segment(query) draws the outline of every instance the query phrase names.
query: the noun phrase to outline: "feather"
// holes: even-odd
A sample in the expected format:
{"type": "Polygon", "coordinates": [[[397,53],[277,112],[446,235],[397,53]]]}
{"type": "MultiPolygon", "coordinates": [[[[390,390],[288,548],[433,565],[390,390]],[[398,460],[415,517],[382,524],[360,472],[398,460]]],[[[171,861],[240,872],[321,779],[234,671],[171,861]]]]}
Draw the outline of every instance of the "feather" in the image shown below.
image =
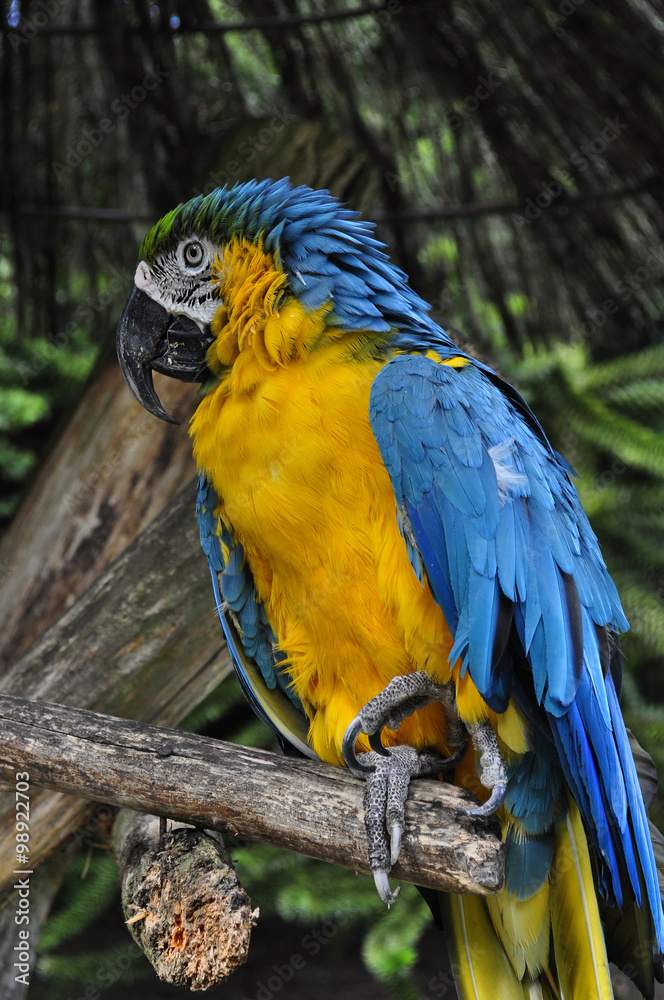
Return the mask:
{"type": "Polygon", "coordinates": [[[290,681],[287,673],[275,670],[275,657],[271,649],[276,643],[276,637],[267,623],[262,602],[257,600],[252,577],[246,562],[243,547],[235,541],[215,511],[220,505],[215,491],[204,475],[199,475],[197,487],[197,514],[202,546],[208,557],[216,606],[237,676],[243,691],[256,715],[275,732],[284,746],[284,741],[305,757],[317,758],[308,743],[309,722],[297,698],[286,689],[290,681]]]}
{"type": "Polygon", "coordinates": [[[538,836],[516,836],[513,830],[509,828],[505,841],[506,848],[505,863],[505,889],[518,901],[525,901],[537,894],[548,879],[554,851],[554,835],[548,832],[538,836]]]}
{"type": "MultiPolygon", "coordinates": [[[[237,675],[244,694],[258,718],[281,738],[285,740],[303,756],[316,760],[317,756],[308,744],[308,721],[303,712],[298,710],[290,698],[279,689],[271,691],[266,684],[259,670],[249,659],[244,652],[241,641],[229,617],[220,612],[220,620],[237,675]]],[[[221,598],[215,572],[212,576],[213,588],[217,602],[217,606],[221,608],[221,598]]]]}
{"type": "MultiPolygon", "coordinates": [[[[664,935],[658,874],[653,852],[646,812],[627,735],[622,718],[611,674],[606,677],[606,687],[618,751],[626,788],[633,837],[627,839],[634,845],[647,891],[647,896],[653,916],[657,941],[660,951],[664,950],[664,935]]],[[[627,855],[627,860],[631,883],[636,899],[640,904],[640,878],[634,874],[634,867],[629,865],[630,859],[627,855]]]]}
{"type": "Polygon", "coordinates": [[[622,905],[622,895],[616,851],[607,816],[607,808],[591,745],[577,705],[573,705],[566,714],[552,720],[552,730],[565,776],[575,800],[589,828],[600,868],[600,885],[607,898],[612,897],[618,905],[622,905]]]}
{"type": "MultiPolygon", "coordinates": [[[[606,912],[613,949],[625,964],[642,948],[651,948],[638,976],[646,987],[662,966],[651,950],[664,944],[658,871],[648,821],[618,703],[621,663],[615,632],[628,626],[616,591],[571,480],[572,469],[549,445],[540,425],[516,390],[454,344],[372,234],[372,227],[325,192],[296,187],[286,180],[243,183],[194,198],[159,221],[140,247],[144,266],[164,276],[163,258],[176,259],[181,239],[204,235],[221,262],[206,300],[223,299],[222,330],[207,355],[214,373],[191,426],[197,463],[202,470],[197,505],[201,543],[208,560],[222,625],[241,685],[259,717],[301,752],[339,763],[342,730],[363,703],[399,672],[434,667],[439,680],[457,680],[459,713],[469,721],[490,716],[506,756],[506,887],[498,898],[447,900],[448,918],[463,997],[552,999],[557,966],[561,998],[609,997],[611,992],[595,892],[625,909],[606,912]],[[595,888],[582,820],[596,856],[595,888]],[[566,816],[561,804],[564,787],[574,796],[566,816]],[[547,955],[550,926],[556,961],[547,955]]],[[[437,744],[432,728],[405,720],[399,734],[419,747],[437,744]]],[[[652,774],[642,756],[638,763],[650,800],[654,792],[652,774]]]]}
{"type": "Polygon", "coordinates": [[[636,984],[646,1000],[654,1000],[654,930],[651,914],[637,906],[634,900],[628,899],[622,910],[617,907],[601,906],[601,912],[608,957],[614,963],[636,984]]]}
{"type": "Polygon", "coordinates": [[[487,1000],[492,997],[504,1000],[524,1000],[524,989],[493,926],[485,900],[479,896],[454,896],[441,894],[441,907],[448,940],[448,947],[460,1000],[487,1000]]]}
{"type": "Polygon", "coordinates": [[[561,992],[569,1000],[614,1000],[606,951],[586,839],[578,808],[570,797],[568,810],[564,820],[559,824],[556,833],[556,846],[552,877],[550,881],[551,917],[556,964],[561,992]]]}
{"type": "Polygon", "coordinates": [[[530,737],[535,743],[536,749],[525,753],[513,764],[508,768],[509,780],[504,804],[511,818],[517,821],[519,828],[529,835],[534,836],[543,834],[551,828],[557,809],[562,779],[558,765],[554,761],[551,751],[542,745],[541,738],[536,730],[530,737]]]}
{"type": "Polygon", "coordinates": [[[506,890],[502,890],[495,896],[487,897],[487,905],[494,928],[503,945],[518,978],[522,981],[526,975],[536,978],[549,961],[550,929],[548,868],[547,875],[539,889],[528,898],[521,900],[517,899],[506,890]]]}

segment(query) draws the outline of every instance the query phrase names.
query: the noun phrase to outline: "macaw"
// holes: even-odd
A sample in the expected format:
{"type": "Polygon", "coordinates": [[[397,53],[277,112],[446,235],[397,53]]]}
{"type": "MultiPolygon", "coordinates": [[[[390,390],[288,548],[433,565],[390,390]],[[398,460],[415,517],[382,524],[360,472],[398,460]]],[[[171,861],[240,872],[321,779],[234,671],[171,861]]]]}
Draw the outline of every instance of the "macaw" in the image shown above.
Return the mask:
{"type": "Polygon", "coordinates": [[[649,824],[620,708],[621,666],[618,632],[629,626],[573,483],[571,467],[552,447],[522,396],[488,367],[456,346],[371,233],[373,228],[331,195],[282,180],[235,184],[189,200],[166,215],[144,236],[132,291],[118,326],[118,355],[129,390],[150,413],[170,421],[153,388],[152,370],[202,384],[203,394],[190,426],[198,478],[197,516],[220,619],[241,685],[253,708],[289,750],[358,771],[366,779],[365,807],[369,855],[379,893],[388,904],[395,898],[387,877],[399,853],[407,786],[412,777],[446,771],[480,798],[477,815],[498,814],[505,846],[505,887],[494,897],[440,895],[438,902],[461,998],[610,998],[609,959],[626,969],[647,998],[662,979],[663,913],[649,824]]]}

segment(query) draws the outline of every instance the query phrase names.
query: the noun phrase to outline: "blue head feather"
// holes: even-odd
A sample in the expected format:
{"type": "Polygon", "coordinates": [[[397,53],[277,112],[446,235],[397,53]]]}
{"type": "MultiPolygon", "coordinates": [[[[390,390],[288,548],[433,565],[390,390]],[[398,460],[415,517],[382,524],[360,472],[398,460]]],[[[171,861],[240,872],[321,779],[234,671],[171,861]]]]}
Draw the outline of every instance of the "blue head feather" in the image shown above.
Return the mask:
{"type": "Polygon", "coordinates": [[[271,252],[289,277],[292,290],[308,311],[330,301],[333,309],[326,319],[329,325],[348,330],[364,330],[387,337],[394,346],[405,349],[422,347],[423,342],[441,349],[453,344],[428,315],[430,306],[407,285],[407,276],[388,259],[382,243],[373,238],[374,225],[347,208],[326,190],[313,190],[307,186],[292,187],[287,177],[278,181],[251,181],[217,189],[205,196],[199,196],[179,206],[161,219],[145,237],[140,250],[141,257],[149,264],[187,236],[203,235],[222,246],[234,237],[261,240],[266,251],[271,252]]]}

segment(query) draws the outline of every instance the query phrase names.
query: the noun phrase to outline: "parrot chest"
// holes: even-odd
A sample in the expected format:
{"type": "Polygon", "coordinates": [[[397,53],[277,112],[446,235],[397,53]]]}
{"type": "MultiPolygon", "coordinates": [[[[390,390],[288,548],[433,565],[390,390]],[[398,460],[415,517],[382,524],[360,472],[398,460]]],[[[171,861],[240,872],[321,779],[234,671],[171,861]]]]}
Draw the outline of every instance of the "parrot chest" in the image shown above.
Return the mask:
{"type": "MultiPolygon", "coordinates": [[[[225,394],[215,389],[200,405],[192,425],[196,461],[209,476],[221,502],[220,514],[242,545],[267,616],[290,662],[294,691],[312,713],[312,743],[323,758],[337,763],[344,730],[361,706],[397,674],[425,668],[447,680],[450,670],[446,658],[453,643],[441,611],[413,571],[397,521],[394,493],[369,422],[369,392],[380,362],[342,362],[333,356],[316,359],[318,364],[293,364],[269,375],[250,392],[225,394]]],[[[415,744],[432,745],[432,733],[442,735],[444,724],[439,706],[430,706],[403,723],[399,736],[415,744]]]]}

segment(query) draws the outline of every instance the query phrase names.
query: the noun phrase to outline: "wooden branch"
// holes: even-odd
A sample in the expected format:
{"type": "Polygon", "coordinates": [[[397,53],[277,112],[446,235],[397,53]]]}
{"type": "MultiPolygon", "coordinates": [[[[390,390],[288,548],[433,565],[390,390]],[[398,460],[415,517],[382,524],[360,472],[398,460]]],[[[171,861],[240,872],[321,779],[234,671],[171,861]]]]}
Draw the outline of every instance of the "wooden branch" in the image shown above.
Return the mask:
{"type": "MultiPolygon", "coordinates": [[[[369,872],[363,816],[363,783],[344,769],[310,761],[302,761],[181,732],[57,705],[0,696],[0,779],[13,783],[15,771],[29,771],[31,784],[185,821],[205,828],[228,831],[256,842],[271,844],[362,872],[369,872]]],[[[452,785],[432,780],[414,781],[408,800],[402,852],[393,876],[423,886],[459,893],[493,894],[501,887],[503,875],[503,847],[495,832],[496,825],[460,814],[458,810],[474,801],[468,793],[452,785]]]]}
{"type": "Polygon", "coordinates": [[[160,980],[198,991],[223,982],[247,957],[252,929],[259,915],[258,909],[252,911],[250,899],[239,883],[232,861],[218,834],[179,824],[160,837],[160,820],[155,816],[121,809],[113,829],[113,847],[120,870],[122,907],[129,931],[154,968],[160,980]]]}

